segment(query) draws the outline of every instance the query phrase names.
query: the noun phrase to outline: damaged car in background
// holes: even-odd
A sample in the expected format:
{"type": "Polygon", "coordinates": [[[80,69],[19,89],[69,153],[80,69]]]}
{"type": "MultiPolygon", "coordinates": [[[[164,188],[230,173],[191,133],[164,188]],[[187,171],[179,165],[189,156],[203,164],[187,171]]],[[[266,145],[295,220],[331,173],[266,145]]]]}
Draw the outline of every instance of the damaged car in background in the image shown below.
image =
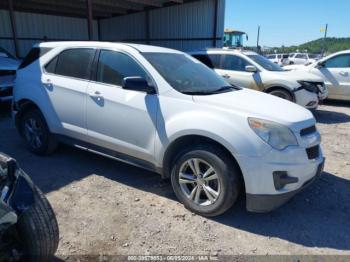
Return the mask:
{"type": "Polygon", "coordinates": [[[328,91],[322,78],[314,74],[306,72],[288,72],[278,65],[272,62],[266,58],[254,52],[237,50],[211,49],[207,50],[192,52],[190,54],[209,67],[213,69],[227,81],[233,85],[264,92],[298,104],[308,109],[316,109],[321,101],[327,97],[328,91]]]}
{"type": "Polygon", "coordinates": [[[12,93],[14,82],[16,75],[16,71],[19,66],[20,62],[18,59],[6,50],[4,48],[0,47],[0,104],[1,102],[10,101],[12,98],[12,93]]]}

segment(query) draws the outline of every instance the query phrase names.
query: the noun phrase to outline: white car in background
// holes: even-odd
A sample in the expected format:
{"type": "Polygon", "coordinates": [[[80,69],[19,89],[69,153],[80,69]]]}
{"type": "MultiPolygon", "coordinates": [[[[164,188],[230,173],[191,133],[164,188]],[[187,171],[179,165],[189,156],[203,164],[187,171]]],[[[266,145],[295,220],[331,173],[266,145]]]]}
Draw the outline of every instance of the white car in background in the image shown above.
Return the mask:
{"type": "Polygon", "coordinates": [[[231,86],[213,71],[192,57],[179,51],[158,47],[142,45],[97,42],[72,42],[42,43],[33,49],[46,49],[45,54],[37,51],[25,66],[18,70],[14,91],[13,116],[19,132],[32,152],[42,155],[52,153],[60,140],[89,151],[116,159],[160,173],[165,178],[170,178],[176,196],[189,209],[204,216],[214,216],[223,213],[233,205],[243,188],[246,195],[246,203],[248,211],[265,212],[280,206],[315,179],[322,172],[324,159],[320,145],[321,137],[315,126],[316,122],[311,112],[297,105],[263,93],[231,86]]]}
{"type": "Polygon", "coordinates": [[[313,74],[306,72],[290,72],[286,71],[278,65],[273,63],[266,58],[254,52],[247,51],[216,49],[191,52],[190,54],[211,68],[233,85],[252,89],[265,92],[296,103],[308,109],[316,109],[320,101],[327,97],[328,92],[322,78],[313,74]]]}
{"type": "Polygon", "coordinates": [[[270,60],[270,61],[274,63],[282,66],[285,65],[289,65],[290,63],[289,59],[289,55],[287,54],[269,54],[271,55],[266,55],[266,58],[270,60]]]}
{"type": "Polygon", "coordinates": [[[309,65],[304,66],[302,65],[293,65],[284,67],[285,69],[290,70],[297,70],[297,73],[302,72],[309,72],[314,74],[322,78],[326,85],[329,93],[327,97],[331,99],[346,100],[350,100],[350,49],[345,51],[335,53],[309,65]]]}
{"type": "Polygon", "coordinates": [[[12,99],[12,92],[14,81],[16,75],[16,71],[20,63],[20,61],[19,60],[4,49],[0,47],[0,102],[9,101],[12,99]]]}
{"type": "Polygon", "coordinates": [[[288,58],[289,59],[289,63],[287,64],[294,65],[292,64],[299,65],[303,65],[312,63],[316,61],[320,58],[320,56],[316,54],[300,53],[291,53],[288,58]]]}

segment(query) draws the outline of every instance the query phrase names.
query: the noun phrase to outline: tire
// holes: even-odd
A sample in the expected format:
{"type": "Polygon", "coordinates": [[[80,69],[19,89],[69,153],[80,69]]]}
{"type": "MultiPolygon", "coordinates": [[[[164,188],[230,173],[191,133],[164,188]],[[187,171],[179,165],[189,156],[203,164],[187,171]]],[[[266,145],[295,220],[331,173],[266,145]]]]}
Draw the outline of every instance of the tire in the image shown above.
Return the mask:
{"type": "Polygon", "coordinates": [[[36,187],[34,190],[34,202],[33,206],[23,213],[17,224],[17,231],[22,241],[25,261],[41,262],[48,261],[55,253],[58,247],[59,239],[59,231],[56,217],[52,208],[44,194],[36,187]]]}
{"type": "Polygon", "coordinates": [[[273,95],[286,100],[293,102],[293,98],[289,91],[286,90],[281,88],[276,88],[270,91],[267,92],[272,95],[273,95]]]}
{"type": "Polygon", "coordinates": [[[239,195],[241,187],[241,174],[239,169],[229,156],[218,146],[207,144],[199,144],[199,145],[187,148],[178,155],[173,162],[171,174],[171,181],[173,189],[179,201],[183,203],[185,207],[193,212],[203,216],[211,217],[219,215],[228,210],[236,201],[239,195]],[[197,179],[195,183],[184,183],[183,181],[189,181],[179,173],[194,173],[189,163],[197,160],[200,171],[199,173],[204,173],[197,176],[193,175],[193,180],[197,179]],[[212,167],[213,172],[205,178],[208,167],[212,167]],[[199,197],[193,195],[193,190],[198,191],[200,187],[199,197]],[[214,179],[216,173],[217,179],[214,179]],[[213,179],[208,181],[205,179],[213,179]],[[180,184],[180,177],[182,182],[180,184]],[[214,189],[215,194],[212,193],[214,189]],[[194,188],[197,186],[196,190],[194,188]]]}
{"type": "Polygon", "coordinates": [[[20,120],[20,132],[24,139],[29,150],[34,153],[38,155],[48,155],[54,152],[58,145],[57,139],[50,132],[44,117],[40,111],[36,109],[33,109],[23,114],[20,120]],[[39,140],[33,138],[33,136],[37,136],[39,140]],[[30,132],[30,125],[32,130],[30,132]]]}

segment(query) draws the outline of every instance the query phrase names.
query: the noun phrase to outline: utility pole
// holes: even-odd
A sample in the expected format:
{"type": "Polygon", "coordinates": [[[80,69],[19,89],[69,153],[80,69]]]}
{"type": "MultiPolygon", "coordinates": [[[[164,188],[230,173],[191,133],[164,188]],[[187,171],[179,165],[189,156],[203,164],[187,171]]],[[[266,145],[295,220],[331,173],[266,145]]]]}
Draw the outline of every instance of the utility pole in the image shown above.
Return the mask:
{"type": "Polygon", "coordinates": [[[328,29],[328,24],[326,24],[324,36],[324,46],[322,55],[324,55],[324,54],[326,51],[326,41],[328,29]]]}
{"type": "Polygon", "coordinates": [[[260,48],[259,44],[260,36],[260,24],[258,27],[257,42],[257,50],[260,55],[260,48]]]}

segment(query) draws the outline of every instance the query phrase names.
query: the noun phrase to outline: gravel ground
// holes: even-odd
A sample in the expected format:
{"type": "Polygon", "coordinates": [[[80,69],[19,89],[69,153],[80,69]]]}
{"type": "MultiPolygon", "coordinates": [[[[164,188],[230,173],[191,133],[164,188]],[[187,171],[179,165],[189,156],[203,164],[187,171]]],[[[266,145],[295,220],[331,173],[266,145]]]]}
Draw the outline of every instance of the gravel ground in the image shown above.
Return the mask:
{"type": "Polygon", "coordinates": [[[148,254],[179,255],[255,255],[276,254],[287,255],[291,254],[304,255],[343,254],[350,255],[350,104],[333,103],[321,106],[315,114],[322,137],[323,150],[327,159],[324,175],[306,190],[295,197],[288,204],[268,214],[247,213],[243,196],[235,206],[224,215],[210,219],[196,215],[188,211],[177,201],[168,181],[164,181],[156,174],[71,147],[63,146],[51,157],[38,157],[28,152],[17,134],[4,106],[0,108],[0,150],[14,156],[23,168],[47,195],[56,212],[60,229],[60,243],[57,256],[64,260],[75,255],[101,254],[114,255],[144,255],[148,254]]]}

